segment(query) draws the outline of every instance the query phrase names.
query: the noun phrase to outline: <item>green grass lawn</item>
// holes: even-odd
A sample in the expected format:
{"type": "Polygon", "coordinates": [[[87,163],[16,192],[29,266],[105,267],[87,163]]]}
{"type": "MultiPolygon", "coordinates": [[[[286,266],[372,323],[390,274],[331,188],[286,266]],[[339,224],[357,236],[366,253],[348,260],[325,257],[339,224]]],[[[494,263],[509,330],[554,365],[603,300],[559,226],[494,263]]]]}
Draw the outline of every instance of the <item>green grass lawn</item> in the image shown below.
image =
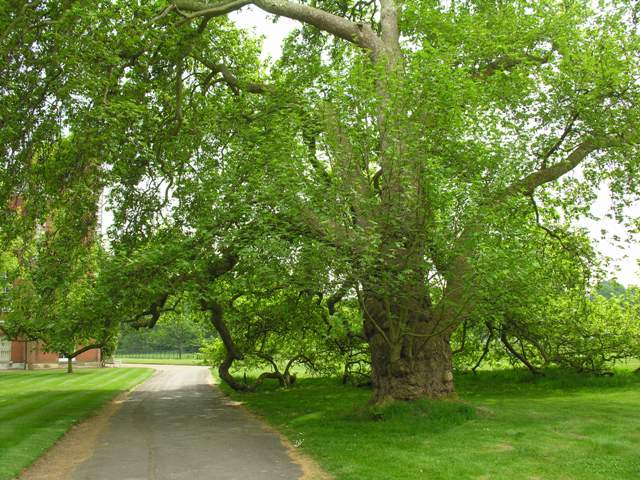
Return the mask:
{"type": "Polygon", "coordinates": [[[522,372],[500,371],[456,376],[456,382],[461,401],[432,402],[420,401],[378,408],[369,406],[370,390],[339,385],[337,381],[326,379],[301,379],[297,386],[287,391],[277,389],[270,385],[253,394],[231,394],[284,432],[292,442],[314,458],[338,480],[436,480],[440,479],[515,480],[592,480],[636,480],[640,478],[640,376],[627,370],[610,377],[595,377],[553,372],[545,378],[535,379],[522,372]]]}
{"type": "Polygon", "coordinates": [[[202,360],[194,358],[173,359],[167,358],[142,358],[120,357],[116,357],[115,360],[123,363],[134,364],[144,364],[167,365],[203,365],[202,360]]]}
{"type": "Polygon", "coordinates": [[[55,443],[72,425],[87,417],[101,406],[118,394],[133,387],[151,375],[154,370],[137,368],[119,369],[79,369],[71,375],[62,370],[36,371],[20,371],[0,372],[0,480],[12,479],[55,443]]]}

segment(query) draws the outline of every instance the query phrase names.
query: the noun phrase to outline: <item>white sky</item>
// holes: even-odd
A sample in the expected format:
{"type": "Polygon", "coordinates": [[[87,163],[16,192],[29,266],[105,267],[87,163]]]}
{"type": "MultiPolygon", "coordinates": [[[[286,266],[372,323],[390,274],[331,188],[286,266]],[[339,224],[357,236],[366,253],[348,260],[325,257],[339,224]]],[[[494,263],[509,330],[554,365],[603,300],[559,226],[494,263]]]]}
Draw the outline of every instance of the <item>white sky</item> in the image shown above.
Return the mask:
{"type": "MultiPolygon", "coordinates": [[[[579,224],[589,229],[592,238],[599,251],[605,256],[612,258],[610,272],[619,282],[625,285],[635,284],[640,286],[640,245],[633,243],[626,243],[625,240],[631,240],[625,226],[605,217],[611,206],[608,189],[606,187],[601,190],[592,210],[592,214],[601,219],[597,221],[586,219],[579,224]],[[613,239],[616,235],[622,240],[616,243],[613,239]],[[602,230],[608,231],[602,240],[602,230]]],[[[264,13],[255,7],[246,7],[240,11],[233,12],[230,16],[238,26],[249,29],[256,34],[264,37],[263,52],[262,57],[265,61],[269,57],[274,60],[280,57],[282,42],[292,29],[298,26],[298,22],[281,17],[275,24],[272,15],[264,13]]],[[[631,209],[626,210],[627,214],[640,218],[640,203],[636,203],[631,209]]]]}
{"type": "Polygon", "coordinates": [[[266,13],[255,7],[249,6],[237,11],[232,12],[229,16],[238,26],[247,29],[264,38],[262,59],[265,60],[270,57],[275,60],[281,56],[281,50],[282,42],[291,31],[300,25],[299,22],[286,18],[280,17],[275,24],[273,21],[274,16],[266,13]]]}
{"type": "MultiPolygon", "coordinates": [[[[601,219],[597,221],[584,218],[579,225],[588,228],[591,236],[597,249],[604,255],[611,258],[611,276],[615,276],[621,284],[628,286],[632,284],[640,286],[640,245],[634,241],[634,237],[628,233],[628,227],[619,223],[613,219],[605,218],[611,210],[611,202],[609,190],[605,186],[599,192],[598,197],[591,210],[592,214],[601,219]],[[601,231],[607,231],[603,238],[601,231]],[[619,237],[619,241],[615,241],[615,237],[619,237]]],[[[640,203],[636,202],[632,207],[624,210],[627,216],[640,218],[640,203]]]]}

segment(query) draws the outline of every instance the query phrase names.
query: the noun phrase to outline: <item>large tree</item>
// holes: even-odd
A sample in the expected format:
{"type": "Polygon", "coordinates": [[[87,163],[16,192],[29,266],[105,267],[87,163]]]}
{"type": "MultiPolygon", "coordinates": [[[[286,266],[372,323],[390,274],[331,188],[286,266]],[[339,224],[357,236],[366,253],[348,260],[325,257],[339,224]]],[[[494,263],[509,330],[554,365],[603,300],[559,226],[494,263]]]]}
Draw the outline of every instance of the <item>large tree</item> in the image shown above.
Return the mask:
{"type": "MultiPolygon", "coordinates": [[[[453,392],[449,336],[471,313],[477,300],[474,295],[486,274],[478,270],[484,247],[514,231],[508,217],[527,210],[532,224],[537,214],[536,196],[550,205],[564,206],[568,217],[585,204],[603,179],[611,180],[615,193],[635,193],[635,182],[626,183],[637,172],[638,112],[638,33],[629,8],[611,3],[600,11],[591,10],[587,2],[393,2],[346,5],[330,2],[307,4],[284,1],[235,1],[206,4],[187,0],[173,2],[164,13],[177,13],[182,23],[221,16],[250,4],[273,14],[298,20],[309,27],[290,43],[281,73],[298,86],[305,104],[289,116],[290,131],[274,131],[271,135],[297,136],[309,146],[308,167],[317,174],[298,171],[307,181],[306,199],[300,199],[300,214],[315,237],[336,247],[344,258],[344,273],[357,287],[372,356],[373,380],[376,400],[447,396],[453,392]],[[576,168],[584,173],[584,180],[560,181],[576,168]],[[313,195],[332,205],[323,209],[313,195]],[[312,97],[311,90],[327,92],[312,97]],[[326,53],[339,53],[326,60],[326,53]]],[[[212,59],[195,57],[234,88],[269,96],[269,87],[245,83],[212,59]]]]}
{"type": "Polygon", "coordinates": [[[15,128],[2,134],[7,162],[2,192],[23,188],[24,171],[32,169],[31,145],[68,124],[85,132],[86,149],[97,149],[111,183],[116,212],[114,233],[120,241],[149,234],[147,228],[169,215],[184,232],[216,231],[211,250],[243,246],[245,255],[270,245],[268,237],[290,242],[289,257],[295,259],[301,243],[320,247],[326,259],[327,278],[357,295],[371,352],[375,401],[453,395],[451,335],[462,323],[473,318],[480,301],[486,308],[488,285],[501,286],[491,273],[517,267],[517,261],[493,254],[503,239],[515,238],[529,224],[563,229],[563,242],[573,242],[567,222],[587,209],[596,189],[605,181],[621,202],[638,195],[639,42],[634,13],[626,2],[606,2],[594,11],[589,1],[452,1],[294,2],[285,0],[206,2],[178,0],[138,6],[123,2],[75,6],[70,2],[46,2],[17,11],[7,24],[3,47],[7,60],[4,70],[11,80],[0,112],[15,128]],[[249,6],[302,23],[285,44],[283,58],[267,72],[258,62],[256,44],[233,28],[225,15],[249,6]],[[67,36],[72,33],[87,41],[74,47],[67,36]],[[45,105],[48,101],[58,108],[56,117],[45,105]]]}

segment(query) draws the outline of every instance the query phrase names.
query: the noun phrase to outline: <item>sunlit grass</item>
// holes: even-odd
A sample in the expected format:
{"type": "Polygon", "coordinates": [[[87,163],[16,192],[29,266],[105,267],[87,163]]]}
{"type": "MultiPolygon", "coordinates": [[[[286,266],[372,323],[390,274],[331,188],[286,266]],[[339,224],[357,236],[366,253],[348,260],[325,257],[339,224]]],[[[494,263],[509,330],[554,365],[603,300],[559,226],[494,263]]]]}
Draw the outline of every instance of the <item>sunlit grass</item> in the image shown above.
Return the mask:
{"type": "Polygon", "coordinates": [[[423,400],[406,404],[394,404],[380,408],[368,405],[371,392],[367,389],[343,386],[335,379],[300,379],[298,385],[289,390],[280,390],[269,384],[254,394],[231,394],[285,433],[293,443],[312,456],[338,480],[443,479],[619,480],[640,478],[640,376],[627,369],[618,371],[614,377],[598,377],[551,371],[546,378],[534,378],[521,371],[496,371],[456,376],[456,383],[461,400],[440,402],[423,400]]]}
{"type": "Polygon", "coordinates": [[[139,368],[119,369],[79,369],[70,376],[64,370],[0,372],[0,480],[10,480],[53,445],[71,426],[85,418],[118,394],[131,388],[150,376],[154,370],[139,368]]]}
{"type": "Polygon", "coordinates": [[[121,357],[117,357],[116,361],[127,364],[169,365],[203,365],[202,360],[195,358],[172,359],[168,358],[141,358],[121,357]]]}

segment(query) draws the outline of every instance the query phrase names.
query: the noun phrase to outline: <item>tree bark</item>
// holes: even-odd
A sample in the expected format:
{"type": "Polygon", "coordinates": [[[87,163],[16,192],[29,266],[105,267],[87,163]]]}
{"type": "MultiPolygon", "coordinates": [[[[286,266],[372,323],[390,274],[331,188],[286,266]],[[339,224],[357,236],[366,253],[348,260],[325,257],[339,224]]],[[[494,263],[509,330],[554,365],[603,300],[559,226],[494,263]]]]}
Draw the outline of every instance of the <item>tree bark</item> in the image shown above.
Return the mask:
{"type": "Polygon", "coordinates": [[[372,363],[372,381],[374,392],[373,403],[383,403],[394,400],[414,400],[422,398],[440,399],[454,396],[455,392],[452,371],[452,355],[448,336],[434,336],[426,341],[425,345],[421,352],[415,353],[411,356],[401,351],[400,357],[393,360],[393,353],[386,343],[375,339],[370,342],[372,363]]]}
{"type": "Polygon", "coordinates": [[[450,344],[450,336],[451,328],[439,324],[427,307],[417,312],[412,301],[404,300],[386,308],[381,308],[385,303],[375,299],[366,299],[365,304],[365,317],[364,328],[371,352],[371,359],[373,394],[373,403],[382,403],[397,400],[414,400],[422,398],[438,399],[451,397],[455,395],[452,370],[452,350],[450,344]],[[402,312],[411,312],[411,316],[403,318],[402,312]]]}
{"type": "Polygon", "coordinates": [[[67,373],[71,374],[72,372],[73,374],[73,358],[69,355],[67,355],[67,373]]]}
{"type": "Polygon", "coordinates": [[[252,389],[249,386],[243,383],[236,381],[230,371],[231,366],[235,360],[241,360],[243,356],[237,347],[224,320],[222,306],[216,301],[209,301],[201,300],[202,310],[209,311],[211,323],[218,333],[226,349],[226,355],[224,359],[220,364],[218,368],[218,372],[221,379],[227,383],[230,387],[237,391],[248,391],[252,389]]]}
{"type": "Polygon", "coordinates": [[[517,351],[509,341],[507,332],[503,327],[501,330],[500,338],[503,344],[509,352],[512,355],[525,365],[530,372],[534,375],[544,375],[544,373],[537,367],[530,362],[524,354],[524,351],[522,354],[517,351]]]}

